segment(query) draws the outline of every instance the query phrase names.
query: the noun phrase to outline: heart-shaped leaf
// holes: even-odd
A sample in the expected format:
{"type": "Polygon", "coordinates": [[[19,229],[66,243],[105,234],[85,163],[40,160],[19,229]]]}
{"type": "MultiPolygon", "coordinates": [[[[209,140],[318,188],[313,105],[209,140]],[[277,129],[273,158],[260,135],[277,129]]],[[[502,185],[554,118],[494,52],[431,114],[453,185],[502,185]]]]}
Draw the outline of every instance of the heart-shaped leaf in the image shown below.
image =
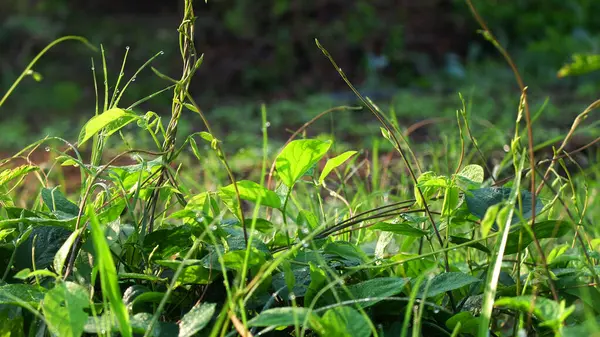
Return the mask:
{"type": "Polygon", "coordinates": [[[314,165],[324,156],[331,146],[331,141],[327,142],[311,139],[305,140],[295,140],[289,143],[282,151],[276,159],[276,167],[279,177],[286,186],[291,187],[314,165]]]}

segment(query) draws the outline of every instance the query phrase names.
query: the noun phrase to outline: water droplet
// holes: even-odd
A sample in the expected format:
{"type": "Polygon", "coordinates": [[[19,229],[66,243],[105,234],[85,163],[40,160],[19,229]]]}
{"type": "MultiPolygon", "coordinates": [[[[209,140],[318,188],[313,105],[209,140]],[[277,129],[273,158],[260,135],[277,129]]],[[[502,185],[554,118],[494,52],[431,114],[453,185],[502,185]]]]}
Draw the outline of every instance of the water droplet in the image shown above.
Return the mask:
{"type": "Polygon", "coordinates": [[[212,231],[215,231],[219,228],[215,225],[213,225],[208,228],[212,231]]]}
{"type": "Polygon", "coordinates": [[[439,308],[435,308],[433,312],[436,314],[440,312],[440,309],[439,308]]]}
{"type": "Polygon", "coordinates": [[[304,234],[308,234],[310,232],[308,227],[304,226],[303,226],[301,230],[302,233],[304,234]]]}
{"type": "Polygon", "coordinates": [[[134,77],[130,80],[133,82],[137,81],[136,80],[136,77],[134,77]]]}
{"type": "Polygon", "coordinates": [[[95,71],[95,68],[93,67],[90,68],[92,69],[90,70],[95,71]]]}
{"type": "Polygon", "coordinates": [[[264,128],[266,128],[270,127],[271,123],[268,121],[267,121],[264,126],[266,127],[264,128]]]}
{"type": "Polygon", "coordinates": [[[50,147],[46,146],[48,147],[45,147],[45,151],[48,152],[50,152],[50,147]]]}
{"type": "Polygon", "coordinates": [[[296,297],[295,294],[291,293],[289,296],[289,300],[293,300],[291,301],[295,300],[296,297]]]}
{"type": "Polygon", "coordinates": [[[331,196],[335,196],[335,192],[332,191],[328,194],[331,196]]]}
{"type": "Polygon", "coordinates": [[[161,51],[157,54],[162,55],[164,54],[164,51],[161,51]]]}
{"type": "Polygon", "coordinates": [[[309,245],[307,241],[306,240],[302,240],[302,246],[305,248],[307,248],[309,245]]]}
{"type": "Polygon", "coordinates": [[[127,45],[125,49],[128,50],[131,48],[128,46],[127,45]]]}

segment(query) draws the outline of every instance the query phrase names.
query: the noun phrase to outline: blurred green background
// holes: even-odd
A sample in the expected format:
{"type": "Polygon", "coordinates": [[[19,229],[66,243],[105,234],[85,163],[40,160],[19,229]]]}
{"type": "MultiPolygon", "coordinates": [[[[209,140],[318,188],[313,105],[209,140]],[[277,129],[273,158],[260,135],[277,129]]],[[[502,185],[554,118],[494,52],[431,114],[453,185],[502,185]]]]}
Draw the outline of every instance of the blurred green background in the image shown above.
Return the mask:
{"type": "MultiPolygon", "coordinates": [[[[191,90],[226,143],[238,149],[260,138],[260,104],[266,101],[273,136],[284,136],[323,110],[341,104],[355,104],[356,100],[314,42],[317,37],[355,84],[385,109],[394,108],[400,120],[409,124],[433,117],[452,117],[460,104],[457,93],[462,92],[472,104],[474,116],[507,126],[514,121],[519,92],[510,69],[490,43],[476,32],[479,28],[463,0],[317,0],[311,1],[265,0],[202,0],[197,3],[196,41],[198,50],[205,54],[204,62],[193,82],[191,90]]],[[[51,41],[63,35],[81,35],[106,49],[109,72],[109,85],[114,85],[126,47],[130,48],[125,74],[127,78],[152,55],[164,51],[152,64],[163,73],[178,79],[181,66],[178,51],[177,32],[183,1],[170,0],[128,1],[85,0],[2,0],[0,4],[0,94],[4,93],[34,56],[51,41]]],[[[598,72],[579,77],[557,78],[556,71],[576,53],[598,53],[600,48],[600,0],[475,0],[474,4],[498,38],[514,58],[528,85],[533,108],[540,107],[546,98],[551,97],[541,122],[549,130],[562,130],[598,94],[600,87],[598,72]]],[[[91,58],[100,70],[101,56],[74,42],[67,42],[51,50],[34,68],[42,79],[26,78],[0,110],[0,150],[13,150],[49,134],[75,139],[79,126],[93,114],[95,98],[91,67],[91,58]]],[[[377,125],[365,123],[371,119],[367,112],[337,114],[333,120],[315,125],[326,130],[333,125],[343,139],[362,142],[368,134],[377,136],[377,125]]],[[[122,102],[127,105],[169,85],[146,69],[127,91],[122,102]]],[[[142,105],[142,109],[169,116],[171,93],[165,93],[142,105]]],[[[182,123],[181,132],[199,128],[201,124],[192,115],[182,123]]]]}

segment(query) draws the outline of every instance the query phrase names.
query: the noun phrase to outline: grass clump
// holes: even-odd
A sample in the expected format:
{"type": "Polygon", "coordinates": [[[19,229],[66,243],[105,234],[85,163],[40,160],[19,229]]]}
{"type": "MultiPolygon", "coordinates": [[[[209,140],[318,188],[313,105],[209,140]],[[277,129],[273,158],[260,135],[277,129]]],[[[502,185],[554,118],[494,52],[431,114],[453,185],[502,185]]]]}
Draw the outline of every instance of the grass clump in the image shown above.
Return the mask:
{"type": "MultiPolygon", "coordinates": [[[[598,193],[597,163],[583,167],[572,158],[593,144],[567,152],[565,148],[598,101],[583,111],[547,161],[538,161],[534,123],[539,114],[530,114],[526,88],[515,69],[522,95],[515,102],[515,126],[509,136],[496,130],[475,127],[468,103],[459,95],[454,128],[444,127],[436,142],[412,145],[409,129],[401,129],[394,108],[386,112],[356,90],[325,48],[316,43],[360,101],[359,107],[343,106],[324,111],[297,130],[282,147],[272,145],[266,106],[261,109],[261,143],[249,147],[248,154],[231,156],[187,88],[202,60],[194,45],[194,13],[191,1],[186,0],[179,32],[182,73],[178,80],[151,68],[166,83],[164,91],[173,92],[171,116],[167,123],[156,112],[139,113],[135,108],[155,95],[149,96],[125,107],[120,96],[153,59],[145,64],[123,85],[124,72],[120,72],[111,94],[103,48],[101,83],[98,95],[96,114],[85,123],[75,145],[60,138],[44,138],[0,163],[0,258],[3,267],[0,285],[0,331],[4,335],[20,335],[225,336],[287,335],[304,336],[518,336],[566,336],[598,331],[598,238],[594,225],[599,217],[594,201],[598,193]],[[336,111],[353,112],[360,109],[369,111],[380,124],[381,139],[374,141],[368,151],[352,149],[329,134],[309,136],[311,123],[336,111]],[[205,131],[182,135],[177,128],[187,115],[201,119],[205,131]],[[67,191],[58,164],[78,171],[78,189],[67,191]],[[54,156],[51,166],[38,166],[29,159],[42,147],[54,156]],[[131,134],[147,136],[154,148],[135,149],[131,134]],[[494,162],[487,159],[489,150],[505,143],[505,150],[494,162]]],[[[481,21],[485,36],[513,63],[481,21]]]]}

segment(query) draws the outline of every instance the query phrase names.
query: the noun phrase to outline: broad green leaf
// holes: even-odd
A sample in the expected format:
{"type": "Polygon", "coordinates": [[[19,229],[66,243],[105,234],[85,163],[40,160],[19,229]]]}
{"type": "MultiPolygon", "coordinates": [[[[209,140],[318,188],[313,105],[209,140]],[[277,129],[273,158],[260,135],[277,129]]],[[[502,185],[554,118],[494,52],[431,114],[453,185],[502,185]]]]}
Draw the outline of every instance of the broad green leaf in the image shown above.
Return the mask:
{"type": "Polygon", "coordinates": [[[355,309],[348,306],[340,306],[342,307],[337,307],[327,310],[321,319],[322,328],[324,330],[321,336],[352,337],[367,337],[371,336],[371,330],[368,320],[355,309]]]}
{"type": "Polygon", "coordinates": [[[439,192],[440,188],[445,188],[447,185],[447,178],[442,176],[437,176],[434,172],[428,171],[421,174],[417,179],[417,186],[413,187],[413,192],[418,205],[423,206],[423,204],[429,201],[429,199],[439,192]],[[421,193],[420,194],[417,187],[421,188],[420,189],[421,193]]]}
{"type": "Polygon", "coordinates": [[[508,297],[501,298],[495,301],[495,307],[507,308],[520,311],[526,313],[532,313],[543,322],[551,326],[558,326],[575,310],[575,306],[565,307],[564,300],[560,303],[541,296],[536,296],[524,295],[526,296],[508,297]]]}
{"type": "Polygon", "coordinates": [[[368,228],[371,230],[378,230],[414,237],[420,237],[424,236],[428,233],[420,229],[412,226],[406,222],[395,224],[384,222],[380,222],[368,228]]]}
{"type": "Polygon", "coordinates": [[[49,277],[56,278],[58,275],[51,271],[47,269],[37,269],[33,271],[32,271],[28,268],[27,268],[20,271],[13,276],[13,277],[17,279],[26,280],[35,277],[49,277]]]}
{"type": "MultiPolygon", "coordinates": [[[[454,236],[450,236],[450,242],[457,245],[466,243],[471,241],[473,240],[462,237],[454,236]]],[[[488,254],[491,254],[491,251],[485,246],[478,242],[474,242],[466,246],[471,247],[479,250],[488,254]]]]}
{"type": "MultiPolygon", "coordinates": [[[[450,272],[437,275],[432,279],[427,290],[426,297],[433,297],[446,292],[461,288],[467,285],[480,281],[479,279],[467,274],[460,272],[450,272]]],[[[424,282],[419,290],[418,296],[422,298],[425,288],[426,284],[424,282]]]]}
{"type": "Polygon", "coordinates": [[[84,228],[80,228],[72,233],[71,234],[56,253],[53,260],[53,266],[55,271],[59,276],[62,275],[62,270],[64,266],[67,257],[70,251],[72,246],[76,239],[80,234],[84,228]]]}
{"type": "Polygon", "coordinates": [[[212,303],[203,303],[196,305],[187,313],[183,316],[179,324],[180,329],[178,337],[190,337],[194,335],[198,332],[202,330],[209,322],[213,316],[216,308],[216,304],[212,303]]]}
{"type": "Polygon", "coordinates": [[[279,177],[286,186],[291,187],[314,165],[324,156],[331,146],[331,141],[324,142],[319,140],[308,139],[306,140],[295,140],[289,143],[282,151],[276,159],[276,167],[279,177]]]}
{"type": "Polygon", "coordinates": [[[40,226],[32,229],[31,233],[27,239],[17,248],[17,255],[15,261],[15,268],[22,269],[28,268],[33,269],[32,258],[32,252],[34,252],[35,266],[38,270],[50,267],[53,263],[55,256],[63,244],[68,238],[72,232],[61,227],[49,226],[40,226]]]}
{"type": "Polygon", "coordinates": [[[495,224],[498,213],[499,212],[500,204],[496,204],[489,207],[488,208],[481,222],[480,226],[480,230],[482,237],[486,237],[487,236],[489,232],[495,224]]]}
{"type": "Polygon", "coordinates": [[[221,273],[216,268],[210,269],[199,265],[193,266],[185,267],[177,280],[176,286],[188,284],[210,284],[221,273]]]}
{"type": "Polygon", "coordinates": [[[76,217],[68,219],[58,219],[50,217],[46,218],[38,217],[28,217],[22,218],[0,220],[0,229],[13,228],[17,227],[18,224],[31,225],[37,227],[61,227],[62,229],[71,230],[74,226],[76,221],[76,217]]]}
{"type": "Polygon", "coordinates": [[[408,280],[407,278],[389,277],[382,277],[368,280],[355,284],[346,287],[350,295],[347,294],[343,289],[337,290],[343,298],[347,300],[363,300],[373,298],[373,300],[365,301],[356,304],[364,308],[369,307],[383,300],[388,297],[396,295],[402,292],[408,280]]]}
{"type": "Polygon", "coordinates": [[[467,311],[463,311],[453,316],[447,320],[445,324],[450,330],[454,330],[460,322],[460,328],[459,332],[463,333],[467,333],[473,335],[473,336],[477,335],[477,331],[479,323],[479,319],[473,316],[473,314],[467,311]]]}
{"type": "Polygon", "coordinates": [[[22,165],[16,168],[8,169],[3,169],[0,173],[0,186],[4,186],[10,181],[14,179],[19,178],[25,175],[30,172],[38,170],[38,166],[28,165],[22,165]]]}
{"type": "Polygon", "coordinates": [[[119,108],[113,108],[93,117],[85,124],[80,133],[78,140],[79,147],[103,129],[106,128],[105,132],[107,137],[126,125],[139,118],[136,114],[119,108]]]}
{"type": "Polygon", "coordinates": [[[366,254],[359,248],[357,246],[345,241],[335,241],[327,244],[323,249],[323,253],[332,255],[334,259],[338,258],[347,266],[356,266],[361,264],[367,262],[368,258],[366,254]]]}
{"type": "Polygon", "coordinates": [[[223,255],[223,260],[226,268],[234,270],[241,270],[245,268],[247,269],[262,264],[266,262],[264,254],[254,247],[251,247],[249,257],[246,265],[245,260],[246,251],[242,250],[229,251],[223,255]]]}
{"type": "Polygon", "coordinates": [[[276,308],[265,310],[248,322],[248,327],[257,326],[261,327],[274,326],[279,327],[292,326],[296,325],[301,326],[304,321],[308,318],[310,324],[310,320],[319,319],[313,312],[306,308],[300,307],[284,307],[280,308],[276,308]]]}
{"type": "MultiPolygon", "coordinates": [[[[492,206],[500,203],[509,199],[511,191],[511,188],[501,187],[487,187],[469,191],[466,195],[466,201],[469,211],[474,215],[481,219],[485,216],[487,209],[492,206]]],[[[528,219],[532,217],[532,196],[530,192],[522,189],[520,199],[522,203],[521,207],[517,204],[512,220],[512,224],[520,222],[520,218],[518,214],[516,214],[519,209],[523,209],[523,218],[528,219]]],[[[535,211],[537,215],[543,209],[543,205],[537,197],[535,211]]]]}
{"type": "Polygon", "coordinates": [[[470,180],[471,181],[478,183],[482,183],[484,180],[484,168],[479,165],[471,164],[473,165],[468,165],[463,168],[458,174],[459,175],[470,180]]]}
{"type": "Polygon", "coordinates": [[[0,304],[22,305],[22,303],[26,303],[34,307],[36,307],[43,300],[46,289],[42,287],[34,285],[26,284],[6,284],[1,286],[0,287],[0,304]]]}
{"type": "Polygon", "coordinates": [[[41,192],[42,198],[45,205],[49,208],[51,212],[61,212],[72,217],[78,216],[79,212],[79,208],[77,205],[70,201],[55,187],[51,189],[49,188],[43,188],[41,192]]]}
{"type": "Polygon", "coordinates": [[[313,300],[317,293],[320,291],[327,281],[326,271],[313,262],[309,262],[310,274],[310,282],[306,290],[304,297],[305,303],[311,304],[313,300]]]}
{"type": "Polygon", "coordinates": [[[60,282],[52,289],[46,293],[42,306],[44,314],[45,320],[51,332],[57,336],[74,337],[82,336],[88,316],[83,310],[89,306],[89,296],[85,287],[72,282],[60,282]]]}
{"type": "Polygon", "coordinates": [[[332,170],[340,166],[341,165],[351,157],[357,153],[357,151],[348,151],[328,160],[320,175],[318,180],[319,184],[322,184],[325,178],[330,174],[332,170]]]}
{"type": "Polygon", "coordinates": [[[111,308],[118,320],[121,334],[126,337],[132,337],[132,332],[128,313],[122,299],[118,282],[117,273],[110,249],[104,237],[104,232],[100,226],[93,207],[88,206],[87,211],[90,221],[91,234],[96,254],[96,262],[99,270],[101,282],[102,294],[108,298],[111,308]]]}
{"type": "MultiPolygon", "coordinates": [[[[276,193],[252,181],[247,180],[243,180],[236,183],[241,199],[253,202],[257,202],[260,197],[262,205],[279,209],[281,205],[280,199],[276,193]]],[[[228,185],[219,189],[220,195],[224,202],[233,204],[233,206],[237,205],[236,193],[233,184],[228,185]]]]}
{"type": "Polygon", "coordinates": [[[272,280],[272,285],[274,289],[279,290],[283,288],[280,292],[279,295],[286,299],[292,292],[296,297],[301,297],[306,295],[309,286],[311,282],[311,273],[308,267],[302,267],[298,268],[283,268],[284,272],[273,275],[272,280]]]}
{"type": "Polygon", "coordinates": [[[24,317],[22,309],[18,307],[12,306],[0,306],[0,322],[3,322],[0,325],[0,336],[5,337],[9,337],[13,336],[15,337],[26,336],[24,329],[24,317]]]}
{"type": "Polygon", "coordinates": [[[582,75],[591,72],[595,71],[600,70],[600,54],[574,54],[572,57],[572,62],[563,66],[558,72],[557,76],[560,78],[570,76],[582,75]]]}
{"type": "MultiPolygon", "coordinates": [[[[573,230],[574,226],[572,223],[566,221],[554,220],[547,220],[545,221],[537,222],[534,226],[533,230],[537,239],[556,238],[562,237],[573,230]]],[[[527,246],[533,242],[531,235],[525,228],[521,228],[522,236],[521,248],[519,251],[519,231],[511,232],[508,237],[505,250],[505,255],[514,254],[527,248],[527,246]]]]}

